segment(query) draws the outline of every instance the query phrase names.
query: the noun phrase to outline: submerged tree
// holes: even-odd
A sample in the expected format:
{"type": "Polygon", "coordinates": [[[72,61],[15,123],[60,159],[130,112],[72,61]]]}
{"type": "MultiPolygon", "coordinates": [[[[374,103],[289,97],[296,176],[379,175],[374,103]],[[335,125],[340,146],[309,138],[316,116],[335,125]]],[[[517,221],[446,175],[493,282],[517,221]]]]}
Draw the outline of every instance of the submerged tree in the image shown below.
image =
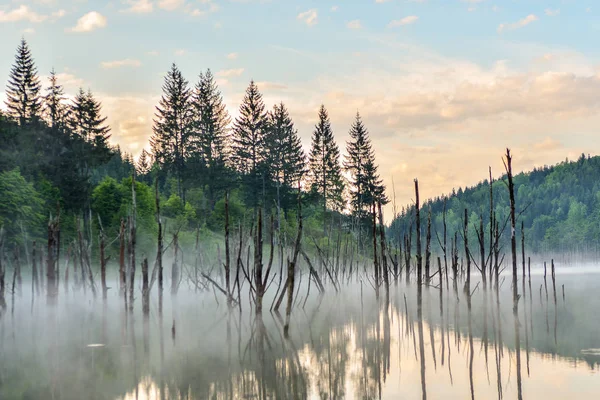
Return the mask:
{"type": "Polygon", "coordinates": [[[344,208],[343,192],[344,190],[344,183],[341,172],[340,161],[340,152],[334,138],[329,117],[324,105],[321,105],[319,112],[319,122],[317,123],[313,132],[311,147],[309,158],[309,180],[312,191],[319,194],[323,201],[323,208],[325,212],[328,207],[340,211],[344,208]]]}
{"type": "Polygon", "coordinates": [[[163,95],[156,109],[156,117],[154,121],[153,134],[150,140],[155,161],[163,168],[173,172],[177,180],[177,191],[180,198],[185,199],[184,178],[186,162],[190,148],[189,140],[193,130],[193,115],[190,101],[192,93],[188,86],[188,82],[184,79],[180,70],[173,64],[165,79],[163,86],[163,95]]]}
{"type": "Polygon", "coordinates": [[[248,202],[250,206],[257,206],[260,201],[259,193],[264,186],[262,170],[263,162],[265,159],[265,149],[264,138],[267,127],[267,115],[262,97],[254,81],[251,81],[247,89],[242,103],[240,106],[240,116],[234,121],[233,138],[233,161],[238,171],[244,175],[248,198],[248,202]]]}
{"type": "Polygon", "coordinates": [[[6,105],[10,116],[18,122],[22,126],[33,121],[39,116],[41,105],[40,93],[41,85],[37,74],[37,70],[28,45],[23,37],[16,53],[15,62],[12,67],[6,89],[6,105]]]}

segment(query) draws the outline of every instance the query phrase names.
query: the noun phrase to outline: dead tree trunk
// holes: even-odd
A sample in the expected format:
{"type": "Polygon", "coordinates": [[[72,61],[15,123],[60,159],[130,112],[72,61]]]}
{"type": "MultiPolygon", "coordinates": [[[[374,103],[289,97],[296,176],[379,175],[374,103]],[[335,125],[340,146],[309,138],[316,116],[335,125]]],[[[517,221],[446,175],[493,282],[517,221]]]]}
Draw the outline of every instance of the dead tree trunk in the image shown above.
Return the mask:
{"type": "Polygon", "coordinates": [[[431,208],[429,208],[428,215],[428,220],[426,237],[426,241],[425,264],[425,282],[428,286],[430,279],[430,269],[431,247],[431,208]]]}
{"type": "Polygon", "coordinates": [[[5,268],[3,263],[4,253],[4,229],[0,225],[0,312],[6,308],[5,291],[5,268]]]}
{"type": "Polygon", "coordinates": [[[100,259],[101,275],[102,295],[103,301],[107,301],[107,292],[108,290],[106,280],[106,268],[105,245],[105,240],[103,230],[101,229],[99,237],[100,245],[99,243],[100,249],[100,259]]]}
{"type": "Polygon", "coordinates": [[[173,259],[171,278],[171,295],[177,295],[179,284],[180,279],[179,262],[179,253],[178,236],[178,232],[173,234],[174,261],[173,259]]]}
{"type": "Polygon", "coordinates": [[[135,170],[132,176],[132,208],[129,227],[130,228],[129,243],[130,268],[129,297],[129,308],[131,312],[133,311],[134,295],[134,291],[135,287],[134,285],[136,265],[136,194],[136,187],[135,170]]]}
{"type": "Polygon", "coordinates": [[[56,263],[59,261],[56,259],[57,247],[57,238],[59,229],[59,221],[58,217],[54,218],[51,217],[48,226],[47,260],[47,269],[46,273],[47,279],[47,300],[49,304],[55,304],[58,293],[58,289],[56,279],[56,263]]]}
{"type": "Polygon", "coordinates": [[[225,195],[225,266],[225,280],[227,295],[227,302],[229,307],[231,307],[233,302],[233,295],[231,289],[231,276],[230,253],[230,243],[229,238],[230,234],[229,229],[229,192],[227,191],[225,195]]]}
{"type": "MultiPolygon", "coordinates": [[[[516,353],[517,370],[520,372],[520,366],[521,362],[520,357],[520,335],[518,313],[518,303],[519,299],[518,290],[517,259],[516,236],[516,220],[515,201],[514,186],[512,170],[512,157],[509,149],[507,149],[506,156],[505,165],[508,181],[508,185],[510,204],[511,239],[512,271],[513,308],[515,329],[516,353]]],[[[521,398],[521,376],[518,372],[517,377],[517,384],[519,399],[521,398]]]]}
{"type": "Polygon", "coordinates": [[[257,316],[262,315],[262,308],[263,298],[265,291],[265,283],[263,279],[262,248],[263,248],[262,229],[262,208],[259,206],[258,211],[257,224],[254,243],[254,251],[255,293],[255,311],[257,316]]]}
{"type": "Polygon", "coordinates": [[[287,293],[288,295],[286,311],[286,319],[284,329],[284,335],[287,339],[289,331],[289,325],[294,293],[296,267],[300,250],[303,227],[303,220],[300,200],[299,203],[298,231],[294,249],[293,256],[291,262],[288,258],[287,285],[287,293]]]}
{"type": "Polygon", "coordinates": [[[39,287],[38,273],[37,264],[37,245],[36,241],[33,241],[32,252],[32,287],[35,288],[35,293],[39,295],[40,290],[39,287]]]}
{"type": "Polygon", "coordinates": [[[121,296],[126,296],[126,277],[125,254],[125,233],[126,229],[125,226],[125,222],[123,218],[121,218],[120,230],[119,235],[120,248],[119,255],[119,270],[120,288],[119,288],[121,296]]]}
{"type": "Polygon", "coordinates": [[[142,272],[142,301],[143,315],[148,318],[149,312],[149,286],[148,265],[148,261],[145,257],[141,264],[142,272]]]}
{"type": "MultiPolygon", "coordinates": [[[[383,278],[384,284],[387,291],[390,283],[389,278],[389,273],[387,259],[386,244],[385,227],[382,210],[382,206],[381,202],[378,202],[378,209],[380,229],[380,235],[381,257],[381,262],[383,278]]],[[[397,272],[397,261],[395,265],[395,269],[397,272]]]]}
{"type": "Polygon", "coordinates": [[[155,197],[156,213],[156,217],[158,228],[157,248],[156,263],[158,270],[158,281],[159,303],[159,312],[162,312],[162,305],[163,283],[163,240],[162,223],[160,215],[160,200],[158,188],[158,178],[156,178],[155,183],[155,197]]]}
{"type": "Polygon", "coordinates": [[[375,208],[375,203],[373,203],[371,209],[372,224],[373,254],[374,271],[375,287],[376,295],[379,296],[380,278],[380,273],[378,260],[377,243],[377,224],[375,208]]]}
{"type": "Polygon", "coordinates": [[[471,276],[470,275],[471,269],[470,254],[468,244],[468,211],[465,207],[464,214],[464,222],[463,233],[464,249],[466,261],[466,277],[464,290],[466,294],[470,295],[470,280],[471,276]]]}
{"type": "Polygon", "coordinates": [[[415,207],[416,229],[416,246],[417,268],[417,278],[418,286],[420,287],[422,283],[422,266],[421,243],[421,237],[420,214],[419,195],[418,180],[416,179],[414,180],[415,188],[415,207]]]}

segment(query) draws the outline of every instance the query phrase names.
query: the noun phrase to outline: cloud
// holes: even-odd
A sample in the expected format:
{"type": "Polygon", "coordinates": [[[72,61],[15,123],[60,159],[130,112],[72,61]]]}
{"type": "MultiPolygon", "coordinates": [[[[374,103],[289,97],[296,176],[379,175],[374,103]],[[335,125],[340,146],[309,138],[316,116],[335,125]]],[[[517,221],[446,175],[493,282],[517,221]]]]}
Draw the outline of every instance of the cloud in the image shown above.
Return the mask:
{"type": "Polygon", "coordinates": [[[101,67],[105,69],[109,69],[125,67],[140,67],[142,63],[138,60],[134,59],[122,59],[124,60],[119,60],[104,62],[101,63],[101,67]]]}
{"type": "Polygon", "coordinates": [[[217,12],[219,10],[219,6],[211,0],[201,0],[201,2],[204,6],[201,8],[196,8],[189,11],[189,14],[195,17],[199,17],[207,15],[213,13],[217,12]]]}
{"type": "Polygon", "coordinates": [[[43,15],[35,12],[25,5],[20,5],[20,6],[9,11],[0,10],[0,23],[5,22],[12,22],[27,21],[33,23],[40,23],[47,20],[51,18],[56,19],[63,17],[65,14],[65,10],[59,10],[54,12],[49,15],[43,15]]]}
{"type": "Polygon", "coordinates": [[[331,11],[334,12],[338,11],[339,7],[336,5],[335,5],[331,7],[331,11]]]}
{"type": "Polygon", "coordinates": [[[555,139],[548,137],[547,137],[543,139],[545,140],[539,141],[541,142],[534,143],[533,147],[537,150],[553,150],[558,149],[563,147],[563,146],[560,142],[555,139]]]}
{"type": "Polygon", "coordinates": [[[149,0],[127,0],[125,3],[131,7],[121,11],[123,12],[134,13],[138,14],[147,13],[151,13],[153,10],[153,3],[149,0]]]}
{"type": "Polygon", "coordinates": [[[186,53],[188,53],[186,49],[178,49],[176,50],[175,50],[174,54],[177,56],[183,56],[188,54],[186,53]]]}
{"type": "Polygon", "coordinates": [[[526,17],[514,23],[504,24],[504,23],[499,25],[497,30],[500,33],[507,30],[513,30],[521,28],[526,26],[538,20],[537,16],[533,14],[531,14],[526,17]]]}
{"type": "Polygon", "coordinates": [[[92,11],[79,18],[75,27],[67,29],[68,32],[75,32],[79,33],[84,32],[90,32],[97,29],[105,27],[107,24],[107,19],[101,14],[95,11],[92,11]]]}
{"type": "Polygon", "coordinates": [[[159,8],[169,11],[173,11],[179,8],[184,5],[185,1],[186,0],[160,0],[158,3],[159,8]]]}
{"type": "Polygon", "coordinates": [[[244,68],[240,68],[236,69],[230,69],[218,71],[215,75],[222,78],[227,78],[240,76],[244,71],[244,68]]]}
{"type": "Polygon", "coordinates": [[[33,28],[27,28],[23,30],[23,33],[28,34],[35,34],[35,29],[33,28]]]}
{"type": "Polygon", "coordinates": [[[352,29],[361,29],[362,27],[360,20],[352,20],[347,23],[347,28],[352,29]]]}
{"type": "Polygon", "coordinates": [[[384,3],[389,1],[391,0],[374,0],[376,1],[374,2],[379,4],[384,3]]]}
{"type": "Polygon", "coordinates": [[[304,12],[302,12],[297,15],[297,19],[302,21],[308,25],[308,26],[312,26],[317,24],[318,14],[317,9],[311,9],[304,12]]]}
{"type": "Polygon", "coordinates": [[[560,13],[560,9],[546,9],[545,12],[546,15],[549,16],[558,16],[560,13]]]}
{"type": "Polygon", "coordinates": [[[226,59],[232,60],[236,60],[238,58],[238,54],[234,52],[231,53],[229,53],[226,57],[228,58],[226,59]]]}
{"type": "Polygon", "coordinates": [[[395,20],[391,21],[388,25],[389,28],[393,28],[395,27],[409,25],[414,23],[418,21],[419,17],[418,16],[410,15],[412,16],[407,16],[399,20],[395,20]]]}
{"type": "Polygon", "coordinates": [[[150,50],[152,51],[148,51],[146,54],[150,56],[158,56],[160,53],[159,52],[155,50],[150,50]]]}
{"type": "Polygon", "coordinates": [[[264,82],[256,82],[257,87],[262,91],[280,91],[288,89],[288,86],[283,84],[272,82],[262,81],[264,82]]]}

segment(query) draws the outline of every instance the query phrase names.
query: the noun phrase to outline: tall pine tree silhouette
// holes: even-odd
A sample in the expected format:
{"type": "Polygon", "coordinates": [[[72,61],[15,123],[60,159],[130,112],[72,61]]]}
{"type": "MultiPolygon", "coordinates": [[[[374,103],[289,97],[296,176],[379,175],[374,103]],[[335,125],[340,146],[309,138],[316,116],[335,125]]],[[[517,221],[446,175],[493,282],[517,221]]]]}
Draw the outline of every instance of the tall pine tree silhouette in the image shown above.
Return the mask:
{"type": "Polygon", "coordinates": [[[190,137],[193,132],[193,114],[191,104],[191,91],[188,86],[188,82],[184,79],[180,71],[174,63],[167,75],[163,87],[163,95],[157,107],[154,121],[153,134],[150,140],[154,158],[159,165],[166,170],[173,172],[177,180],[177,188],[179,197],[185,201],[185,192],[184,179],[187,159],[190,148],[190,137]]]}
{"type": "Polygon", "coordinates": [[[254,81],[251,81],[247,89],[242,103],[240,106],[240,116],[235,120],[234,125],[232,141],[233,147],[233,161],[237,169],[243,176],[245,185],[247,189],[248,200],[248,205],[254,207],[258,206],[262,198],[261,194],[265,190],[266,179],[263,168],[263,163],[265,159],[265,149],[264,138],[267,127],[267,115],[262,97],[254,81]]]}
{"type": "Polygon", "coordinates": [[[305,158],[300,139],[287,109],[283,103],[275,105],[272,111],[268,113],[268,118],[267,122],[268,128],[264,139],[265,145],[266,164],[268,168],[268,174],[270,179],[276,186],[276,200],[279,208],[282,206],[283,199],[283,207],[286,211],[295,201],[289,197],[290,189],[294,188],[301,179],[305,171],[305,158]]]}
{"type": "Polygon", "coordinates": [[[387,199],[384,193],[385,189],[377,171],[378,167],[375,163],[375,157],[368,132],[363,123],[359,113],[357,112],[355,120],[350,129],[350,140],[347,144],[347,153],[344,163],[344,167],[351,177],[350,182],[350,190],[351,196],[350,203],[353,214],[360,219],[369,213],[370,208],[378,202],[387,203],[387,199]]]}
{"type": "Polygon", "coordinates": [[[22,126],[36,120],[39,116],[41,105],[40,93],[41,87],[34,61],[27,43],[23,37],[16,53],[15,62],[12,67],[6,89],[6,95],[7,99],[5,103],[7,107],[9,115],[22,126]]]}
{"type": "Polygon", "coordinates": [[[328,207],[341,212],[345,206],[343,197],[344,185],[344,181],[342,177],[340,163],[340,154],[338,146],[335,141],[328,114],[324,106],[322,104],[318,114],[319,120],[314,129],[312,136],[311,150],[309,156],[309,180],[312,191],[319,194],[322,199],[324,212],[325,214],[328,207]]]}
{"type": "Polygon", "coordinates": [[[201,164],[197,174],[202,185],[208,188],[208,197],[212,209],[218,196],[227,188],[229,181],[228,165],[230,158],[230,130],[229,126],[231,121],[222,97],[210,69],[200,74],[199,81],[196,85],[192,98],[194,117],[194,133],[193,137],[194,157],[196,164],[201,164]]]}
{"type": "Polygon", "coordinates": [[[65,95],[63,87],[58,82],[57,76],[54,69],[52,69],[49,79],[50,83],[46,90],[46,94],[44,98],[43,108],[46,121],[49,127],[56,131],[65,129],[66,127],[68,116],[68,108],[65,102],[65,95]]]}

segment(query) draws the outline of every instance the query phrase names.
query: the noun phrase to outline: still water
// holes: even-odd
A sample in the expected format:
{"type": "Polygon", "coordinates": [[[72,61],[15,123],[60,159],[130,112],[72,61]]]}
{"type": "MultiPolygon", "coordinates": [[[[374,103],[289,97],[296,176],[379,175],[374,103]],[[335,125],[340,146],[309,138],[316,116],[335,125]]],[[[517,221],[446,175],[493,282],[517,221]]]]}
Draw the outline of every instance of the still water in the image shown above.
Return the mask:
{"type": "Polygon", "coordinates": [[[25,283],[21,297],[17,295],[0,320],[0,399],[423,399],[566,399],[600,399],[600,273],[600,269],[557,269],[556,285],[532,269],[531,290],[526,279],[525,294],[519,279],[519,314],[517,326],[514,319],[509,276],[502,284],[499,296],[478,286],[473,293],[470,310],[461,287],[457,298],[451,287],[440,292],[437,277],[431,287],[423,289],[420,314],[416,288],[399,283],[390,287],[389,297],[382,291],[378,300],[369,282],[351,281],[338,294],[331,286],[322,297],[303,288],[293,309],[288,338],[283,334],[283,317],[268,311],[272,300],[266,300],[262,318],[255,318],[247,301],[230,313],[219,293],[181,290],[176,299],[166,293],[161,315],[154,288],[149,319],[142,316],[139,297],[133,314],[126,313],[117,292],[111,288],[107,304],[77,292],[62,293],[56,308],[47,308],[44,298],[32,298],[25,283]],[[520,329],[517,347],[515,325],[520,329]]]}

